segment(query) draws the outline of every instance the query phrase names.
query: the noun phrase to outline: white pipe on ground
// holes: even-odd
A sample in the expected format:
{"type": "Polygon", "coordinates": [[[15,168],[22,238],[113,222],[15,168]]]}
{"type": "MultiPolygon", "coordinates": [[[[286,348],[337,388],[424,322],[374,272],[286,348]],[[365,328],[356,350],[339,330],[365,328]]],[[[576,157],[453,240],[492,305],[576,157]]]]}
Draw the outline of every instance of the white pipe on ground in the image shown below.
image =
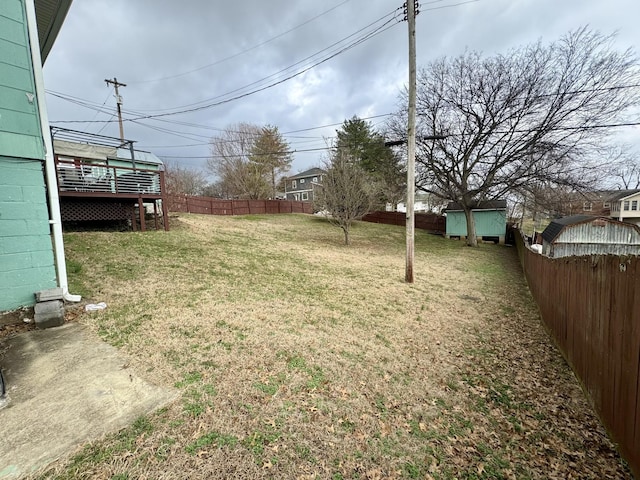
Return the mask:
{"type": "Polygon", "coordinates": [[[69,293],[67,276],[59,201],[57,179],[47,111],[46,107],[44,81],[42,71],[42,65],[38,35],[35,8],[32,0],[25,1],[29,39],[34,76],[36,99],[45,150],[45,174],[49,199],[50,221],[53,237],[54,254],[59,286],[63,291],[63,297],[66,301],[75,302],[81,301],[81,295],[73,295],[69,293]]]}

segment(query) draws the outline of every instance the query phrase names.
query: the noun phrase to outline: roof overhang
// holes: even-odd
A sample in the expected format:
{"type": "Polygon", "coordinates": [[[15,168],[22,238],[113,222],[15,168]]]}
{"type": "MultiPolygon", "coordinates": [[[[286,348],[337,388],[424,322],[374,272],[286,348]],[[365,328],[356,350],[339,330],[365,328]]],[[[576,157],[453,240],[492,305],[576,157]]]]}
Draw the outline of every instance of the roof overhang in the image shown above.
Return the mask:
{"type": "Polygon", "coordinates": [[[42,62],[44,63],[57,37],[72,2],[72,0],[34,0],[40,47],[42,62]]]}

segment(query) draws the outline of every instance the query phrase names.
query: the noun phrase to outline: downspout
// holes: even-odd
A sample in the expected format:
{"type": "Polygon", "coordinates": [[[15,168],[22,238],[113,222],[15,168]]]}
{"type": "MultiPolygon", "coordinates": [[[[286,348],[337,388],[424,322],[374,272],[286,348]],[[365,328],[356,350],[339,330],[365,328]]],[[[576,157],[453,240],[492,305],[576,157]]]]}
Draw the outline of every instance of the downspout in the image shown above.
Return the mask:
{"type": "Polygon", "coordinates": [[[45,173],[49,202],[50,218],[49,223],[52,229],[54,254],[59,286],[63,291],[63,297],[67,302],[81,302],[81,296],[69,294],[68,282],[65,258],[58,190],[56,171],[54,160],[53,148],[45,100],[45,92],[39,43],[35,10],[33,0],[26,0],[25,2],[29,38],[35,85],[37,105],[45,150],[45,173]]]}

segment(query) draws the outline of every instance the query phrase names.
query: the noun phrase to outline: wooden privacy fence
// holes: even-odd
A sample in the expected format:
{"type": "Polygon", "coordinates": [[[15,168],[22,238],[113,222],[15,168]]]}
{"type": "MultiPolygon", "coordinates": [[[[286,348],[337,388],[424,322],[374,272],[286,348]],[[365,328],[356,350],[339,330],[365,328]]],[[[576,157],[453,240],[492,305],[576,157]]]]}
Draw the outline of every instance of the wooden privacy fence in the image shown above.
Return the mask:
{"type": "MultiPolygon", "coordinates": [[[[426,230],[431,232],[444,234],[446,227],[446,220],[444,216],[430,213],[415,213],[414,218],[414,222],[415,228],[426,230]]],[[[368,222],[404,226],[406,225],[406,213],[402,212],[375,211],[366,215],[361,219],[368,222]]]]}
{"type": "Polygon", "coordinates": [[[310,202],[279,200],[223,200],[211,197],[197,196],[173,195],[167,195],[168,208],[170,212],[177,212],[218,215],[274,214],[285,213],[305,213],[309,214],[313,213],[313,208],[310,202]]]}
{"type": "Polygon", "coordinates": [[[636,476],[640,479],[640,290],[640,257],[595,256],[552,259],[536,253],[527,248],[520,233],[515,235],[518,251],[530,289],[538,305],[544,322],[587,392],[601,420],[608,430],[636,476]]]}

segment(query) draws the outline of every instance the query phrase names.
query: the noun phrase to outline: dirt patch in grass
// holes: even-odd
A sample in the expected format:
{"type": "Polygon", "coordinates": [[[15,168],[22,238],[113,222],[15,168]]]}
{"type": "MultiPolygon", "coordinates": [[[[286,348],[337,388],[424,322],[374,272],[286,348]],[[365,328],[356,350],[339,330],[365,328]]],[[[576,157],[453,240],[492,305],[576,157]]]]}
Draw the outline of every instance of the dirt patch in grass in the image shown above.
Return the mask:
{"type": "Polygon", "coordinates": [[[175,385],[182,393],[179,401],[125,430],[84,447],[35,476],[41,478],[444,478],[632,478],[593,414],[575,378],[544,332],[511,248],[486,245],[472,250],[457,242],[417,232],[416,283],[404,284],[404,230],[398,227],[360,223],[352,231],[352,247],[341,246],[341,233],[323,221],[303,215],[224,217],[184,215],[172,222],[172,232],[66,234],[67,254],[77,267],[72,280],[94,300],[108,303],[106,311],[80,315],[79,320],[131,356],[131,367],[154,382],[175,385]]]}

